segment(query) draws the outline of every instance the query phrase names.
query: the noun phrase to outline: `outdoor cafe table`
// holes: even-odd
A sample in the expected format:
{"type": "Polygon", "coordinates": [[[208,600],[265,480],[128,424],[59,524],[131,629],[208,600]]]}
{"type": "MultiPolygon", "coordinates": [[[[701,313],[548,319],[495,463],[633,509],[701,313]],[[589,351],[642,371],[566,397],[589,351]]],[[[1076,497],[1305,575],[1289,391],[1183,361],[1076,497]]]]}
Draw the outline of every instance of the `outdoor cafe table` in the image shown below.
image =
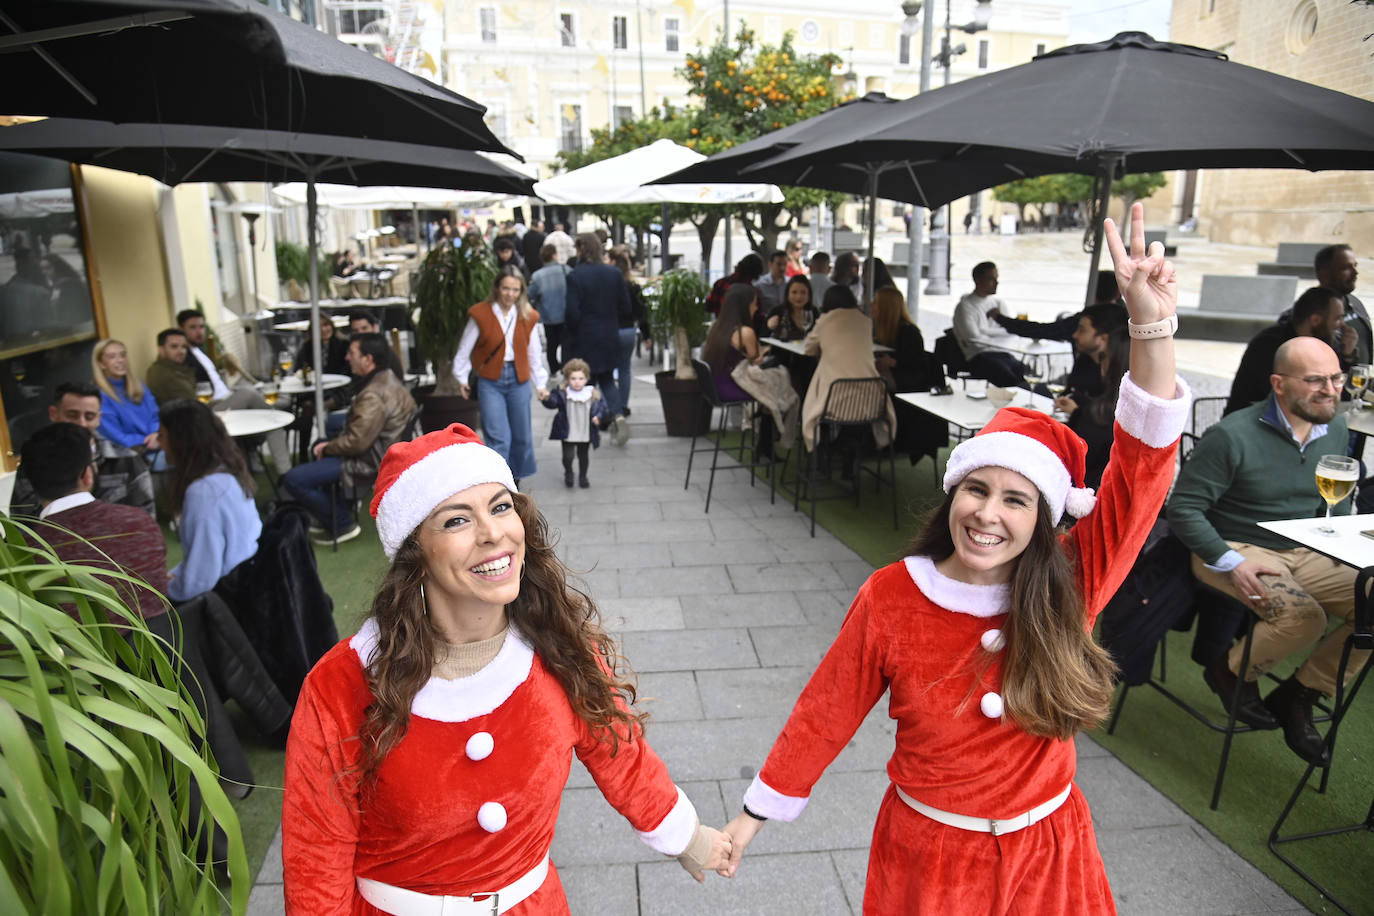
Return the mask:
{"type": "MultiPolygon", "coordinates": [[[[316,389],[313,381],[308,384],[295,375],[289,375],[278,383],[277,389],[279,394],[288,395],[301,395],[311,393],[316,389]]],[[[325,373],[322,377],[322,389],[329,390],[348,385],[351,380],[349,376],[339,374],[325,373]]]]}
{"type": "MultiPolygon", "coordinates": [[[[785,341],[770,337],[763,337],[761,343],[780,349],[798,356],[806,356],[803,341],[785,341]]],[[[874,353],[889,353],[894,352],[893,348],[879,343],[874,342],[873,347],[874,353]]]]}
{"type": "MultiPolygon", "coordinates": [[[[937,395],[922,391],[916,392],[897,393],[897,399],[960,429],[962,438],[975,433],[989,423],[999,408],[985,397],[981,398],[970,397],[968,392],[958,391],[945,395],[937,395]]],[[[1051,398],[1022,389],[1014,389],[1015,393],[1008,406],[1030,407],[1045,413],[1052,413],[1054,404],[1051,398]]]]}
{"type": "MultiPolygon", "coordinates": [[[[1360,533],[1374,528],[1374,514],[1332,516],[1328,525],[1338,533],[1334,536],[1324,536],[1317,529],[1328,524],[1325,518],[1303,518],[1258,522],[1259,526],[1345,565],[1362,571],[1355,584],[1356,631],[1353,638],[1357,647],[1367,648],[1374,644],[1374,637],[1370,636],[1369,599],[1361,597],[1367,580],[1374,571],[1374,539],[1360,533]]],[[[1322,885],[1279,850],[1279,845],[1359,831],[1374,832],[1374,801],[1363,823],[1279,837],[1279,831],[1301,796],[1316,767],[1309,764],[1271,831],[1268,844],[1274,854],[1345,913],[1354,914],[1356,910],[1346,907],[1322,885]]],[[[1361,687],[1367,673],[1365,669],[1354,681],[1347,691],[1339,685],[1325,742],[1333,756],[1338,729],[1361,687]]]]}
{"type": "Polygon", "coordinates": [[[1003,342],[999,345],[1007,351],[1030,360],[1033,366],[1042,378],[1048,378],[1053,374],[1054,360],[1059,357],[1067,357],[1072,363],[1073,347],[1071,343],[1064,341],[1042,340],[1038,339],[1021,342],[1024,338],[1014,338],[1012,343],[1003,342]]]}
{"type": "MultiPolygon", "coordinates": [[[[289,426],[293,421],[293,414],[285,411],[269,409],[233,409],[216,412],[229,435],[236,439],[253,436],[260,436],[289,426]]],[[[263,469],[275,492],[277,489],[277,480],[269,473],[264,465],[263,469]]],[[[247,455],[248,450],[246,445],[241,445],[247,455]]]]}
{"type": "MultiPolygon", "coordinates": [[[[300,319],[276,324],[273,327],[275,331],[295,333],[304,332],[310,328],[310,319],[300,319]]],[[[332,322],[336,328],[341,329],[348,327],[349,319],[346,314],[337,314],[332,317],[332,322]]]]}

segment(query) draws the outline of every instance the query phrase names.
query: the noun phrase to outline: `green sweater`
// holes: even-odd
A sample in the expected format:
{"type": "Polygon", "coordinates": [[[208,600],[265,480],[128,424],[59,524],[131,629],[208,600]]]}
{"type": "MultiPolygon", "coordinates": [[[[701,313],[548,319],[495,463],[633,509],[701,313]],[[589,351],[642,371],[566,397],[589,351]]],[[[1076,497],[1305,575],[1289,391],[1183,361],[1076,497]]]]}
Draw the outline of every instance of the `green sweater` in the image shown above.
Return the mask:
{"type": "MultiPolygon", "coordinates": [[[[1315,468],[1322,454],[1347,455],[1348,435],[1345,417],[1338,415],[1330,423],[1326,433],[1300,448],[1279,416],[1273,393],[1263,401],[1232,413],[1207,430],[1189,456],[1179,476],[1166,513],[1170,527],[1192,552],[1211,565],[1229,549],[1227,542],[1240,542],[1271,549],[1293,549],[1294,542],[1258,526],[1257,521],[1309,517],[1325,506],[1315,484],[1315,468]]],[[[1334,514],[1349,514],[1351,501],[1337,505],[1334,514]]]]}
{"type": "Polygon", "coordinates": [[[196,379],[194,369],[186,363],[177,363],[159,356],[149,367],[145,375],[145,385],[154,394],[159,404],[165,404],[173,400],[196,398],[196,379]]]}

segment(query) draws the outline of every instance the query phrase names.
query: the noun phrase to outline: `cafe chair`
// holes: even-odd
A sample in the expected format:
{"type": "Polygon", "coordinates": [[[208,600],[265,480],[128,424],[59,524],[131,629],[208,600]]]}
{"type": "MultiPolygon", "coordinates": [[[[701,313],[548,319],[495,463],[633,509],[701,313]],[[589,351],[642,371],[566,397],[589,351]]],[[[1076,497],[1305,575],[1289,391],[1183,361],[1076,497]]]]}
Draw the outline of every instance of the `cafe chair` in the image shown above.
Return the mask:
{"type": "MultiPolygon", "coordinates": [[[[1336,678],[1337,689],[1332,708],[1331,723],[1325,738],[1326,746],[1333,760],[1339,725],[1362,687],[1372,665],[1367,663],[1348,690],[1345,681],[1352,651],[1356,649],[1374,650],[1374,602],[1371,598],[1371,582],[1374,578],[1374,568],[1365,568],[1357,575],[1355,587],[1355,625],[1343,648],[1336,678]]],[[[1279,835],[1282,827],[1306,788],[1316,766],[1309,763],[1274,825],[1268,839],[1268,847],[1275,856],[1348,916],[1356,916],[1357,911],[1335,898],[1327,888],[1290,858],[1280,847],[1285,844],[1361,831],[1374,831],[1374,801],[1364,821],[1353,824],[1284,836],[1279,835]]],[[[1319,791],[1324,793],[1330,767],[1324,769],[1319,791]]],[[[1329,857],[1326,862],[1340,862],[1329,857]]]]}
{"type": "Polygon", "coordinates": [[[701,398],[701,409],[707,412],[707,422],[696,426],[692,438],[683,490],[688,489],[695,454],[710,451],[712,455],[704,512],[709,512],[716,471],[750,470],[750,486],[754,483],[753,469],[767,465],[770,470],[770,503],[774,497],[773,462],[759,460],[753,425],[743,422],[739,442],[734,446],[727,446],[723,450],[738,461],[735,465],[719,466],[719,457],[722,450],[721,440],[725,437],[729,408],[755,404],[752,399],[723,401],[716,388],[712,370],[707,362],[695,357],[691,361],[696,374],[701,398]],[[710,414],[719,412],[714,435],[708,432],[709,444],[697,445],[698,435],[696,431],[703,425],[710,429],[710,414]]]}
{"type": "Polygon", "coordinates": [[[894,530],[899,529],[894,440],[896,432],[891,426],[888,414],[888,396],[884,380],[879,377],[836,379],[827,390],[822,414],[817,426],[814,448],[806,455],[804,481],[802,463],[798,462],[794,494],[794,508],[798,507],[803,491],[810,502],[811,537],[815,536],[815,505],[822,498],[840,498],[839,496],[817,497],[817,471],[823,465],[827,465],[832,442],[846,436],[855,441],[853,463],[851,468],[853,480],[852,493],[856,507],[860,504],[863,473],[869,473],[875,480],[875,490],[884,483],[890,484],[892,494],[892,514],[894,530]],[[875,468],[864,467],[863,452],[875,423],[887,429],[887,446],[877,449],[875,468]],[[882,472],[884,453],[888,464],[887,475],[882,472]]]}

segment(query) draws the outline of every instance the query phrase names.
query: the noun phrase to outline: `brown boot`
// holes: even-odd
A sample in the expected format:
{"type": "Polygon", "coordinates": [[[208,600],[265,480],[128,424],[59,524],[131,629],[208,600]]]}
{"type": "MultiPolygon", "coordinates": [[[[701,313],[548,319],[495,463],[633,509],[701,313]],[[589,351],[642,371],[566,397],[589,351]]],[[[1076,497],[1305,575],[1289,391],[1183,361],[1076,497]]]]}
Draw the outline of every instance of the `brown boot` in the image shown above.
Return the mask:
{"type": "Polygon", "coordinates": [[[1240,693],[1236,714],[1238,720],[1256,729],[1271,730],[1279,728],[1280,723],[1262,701],[1255,683],[1242,680],[1230,671],[1227,656],[1223,655],[1203,670],[1203,677],[1208,686],[1218,695],[1228,712],[1236,692],[1240,693]]]}
{"type": "Polygon", "coordinates": [[[1307,687],[1300,683],[1294,674],[1284,681],[1265,698],[1264,703],[1277,718],[1282,726],[1287,744],[1300,758],[1318,767],[1329,767],[1331,760],[1330,753],[1323,738],[1313,723],[1313,707],[1322,695],[1320,691],[1307,687]]]}

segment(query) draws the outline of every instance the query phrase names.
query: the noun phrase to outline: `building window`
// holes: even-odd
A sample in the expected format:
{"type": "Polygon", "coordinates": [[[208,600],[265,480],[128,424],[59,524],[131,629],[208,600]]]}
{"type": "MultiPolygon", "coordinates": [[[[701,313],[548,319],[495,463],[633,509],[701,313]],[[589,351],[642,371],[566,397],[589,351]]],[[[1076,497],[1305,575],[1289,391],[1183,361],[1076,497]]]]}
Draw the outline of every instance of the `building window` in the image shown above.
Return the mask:
{"type": "Polygon", "coordinates": [[[676,52],[680,50],[680,20],[677,18],[664,18],[664,29],[665,51],[672,52],[676,52]]]}
{"type": "Polygon", "coordinates": [[[989,40],[980,40],[978,46],[978,69],[988,69],[988,62],[989,40]]]}
{"type": "Polygon", "coordinates": [[[621,126],[634,120],[634,111],[633,106],[625,105],[616,105],[613,110],[613,129],[619,129],[621,126]]]}
{"type": "Polygon", "coordinates": [[[582,106],[574,104],[563,104],[561,108],[561,126],[560,149],[565,152],[581,152],[583,148],[582,135],[582,106]]]}
{"type": "Polygon", "coordinates": [[[1046,43],[1037,43],[1035,47],[1035,56],[1040,56],[1044,54],[1046,50],[1046,43]]]}
{"type": "Polygon", "coordinates": [[[612,17],[612,26],[613,48],[622,50],[628,48],[628,36],[627,17],[618,15],[612,17]]]}
{"type": "Polygon", "coordinates": [[[904,34],[899,34],[898,49],[899,65],[910,65],[911,61],[910,44],[911,46],[911,37],[904,34]]]}
{"type": "Polygon", "coordinates": [[[560,23],[560,34],[561,46],[566,47],[574,47],[576,43],[576,37],[574,21],[574,16],[570,13],[562,13],[559,15],[560,23]]]}
{"type": "Polygon", "coordinates": [[[496,9],[492,7],[481,7],[479,11],[479,20],[481,41],[485,43],[495,43],[497,39],[496,30],[496,9]]]}

